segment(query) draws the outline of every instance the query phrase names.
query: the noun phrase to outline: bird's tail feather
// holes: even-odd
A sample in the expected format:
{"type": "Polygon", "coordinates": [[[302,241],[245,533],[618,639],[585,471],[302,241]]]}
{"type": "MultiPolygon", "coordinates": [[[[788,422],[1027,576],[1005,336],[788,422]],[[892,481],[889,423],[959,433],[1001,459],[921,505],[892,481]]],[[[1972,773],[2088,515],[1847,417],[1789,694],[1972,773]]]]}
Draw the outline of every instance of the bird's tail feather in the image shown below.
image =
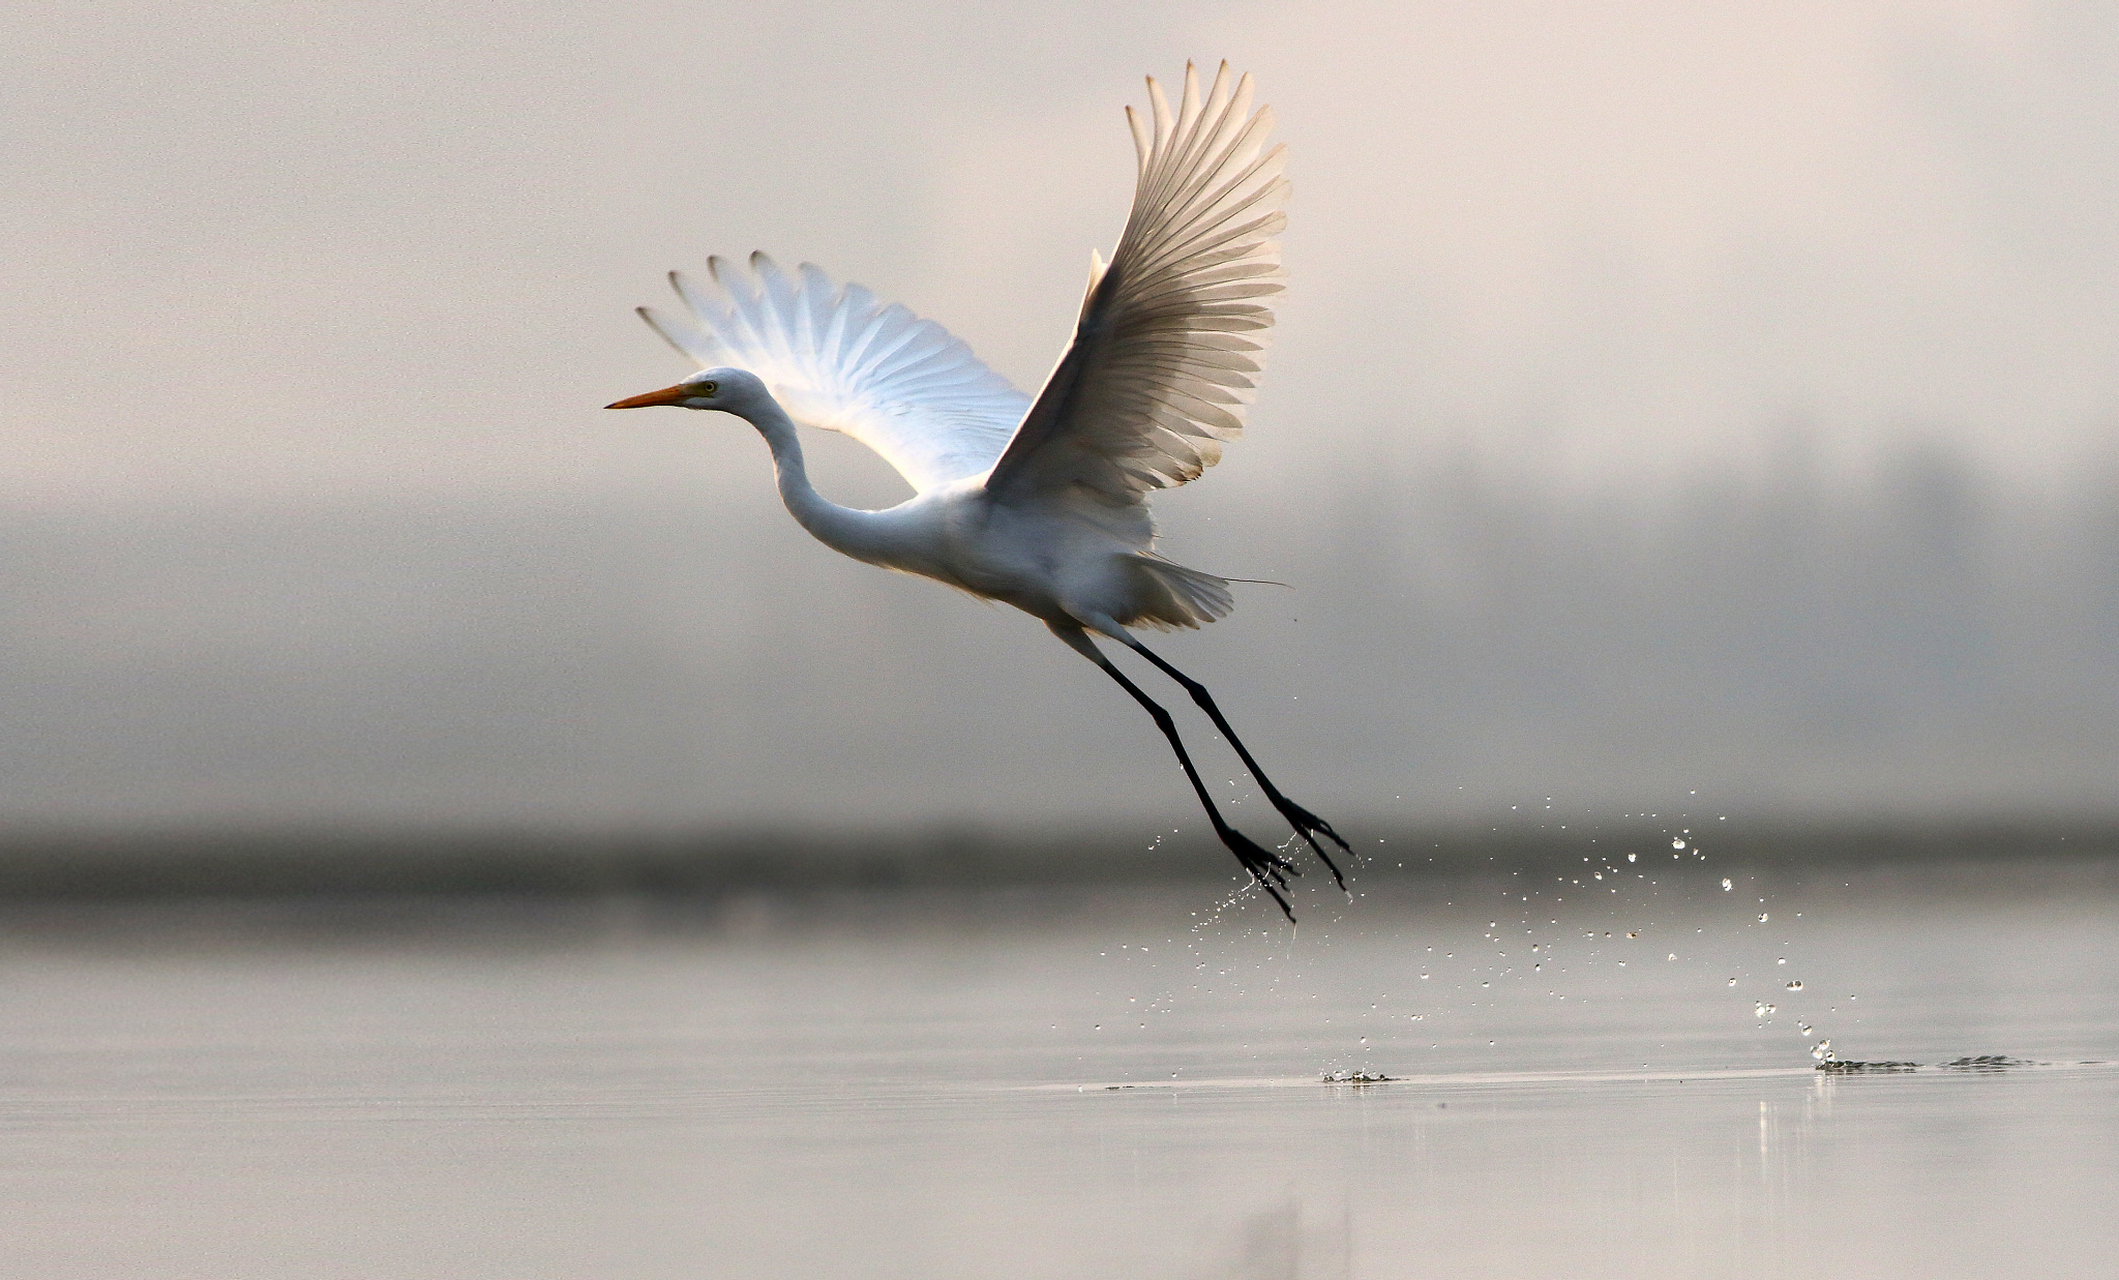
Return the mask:
{"type": "Polygon", "coordinates": [[[1141,620],[1149,625],[1174,626],[1193,628],[1227,615],[1234,609],[1234,599],[1228,589],[1229,580],[1156,557],[1143,555],[1135,557],[1136,561],[1167,593],[1171,607],[1168,611],[1153,611],[1141,620]]]}

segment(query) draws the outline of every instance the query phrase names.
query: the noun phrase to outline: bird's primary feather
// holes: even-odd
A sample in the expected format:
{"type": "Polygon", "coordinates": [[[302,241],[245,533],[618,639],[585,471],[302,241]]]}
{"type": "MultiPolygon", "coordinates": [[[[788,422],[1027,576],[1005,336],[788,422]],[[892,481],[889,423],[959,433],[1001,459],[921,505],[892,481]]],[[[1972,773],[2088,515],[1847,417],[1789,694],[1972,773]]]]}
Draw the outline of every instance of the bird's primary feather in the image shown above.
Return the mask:
{"type": "Polygon", "coordinates": [[[796,422],[851,435],[881,455],[920,492],[989,471],[986,490],[995,500],[1023,504],[1084,496],[1111,507],[1136,506],[1154,489],[1185,483],[1219,460],[1222,443],[1239,437],[1273,319],[1269,298],[1283,288],[1276,235],[1284,224],[1283,147],[1263,148],[1273,120],[1269,106],[1250,112],[1251,77],[1230,84],[1225,63],[1204,98],[1190,66],[1176,113],[1151,77],[1149,121],[1128,109],[1139,161],[1134,205],[1111,262],[1095,257],[1074,338],[1034,403],[942,327],[851,283],[842,288],[810,263],[791,276],[762,253],[751,255],[750,273],[710,258],[716,292],[671,273],[685,313],[639,310],[656,332],[704,368],[727,363],[757,373],[796,422]]]}
{"type": "Polygon", "coordinates": [[[660,335],[703,368],[729,364],[756,373],[796,423],[850,434],[884,458],[919,492],[985,472],[994,464],[1029,406],[1029,398],[980,362],[965,343],[899,304],[884,305],[859,284],[838,287],[820,268],[804,263],[792,277],[763,253],[756,253],[747,272],[714,257],[708,268],[719,290],[709,292],[674,271],[670,277],[686,312],[680,316],[641,307],[640,314],[660,335]]]}
{"type": "Polygon", "coordinates": [[[1087,490],[1108,505],[1134,505],[1154,489],[1185,483],[1219,460],[1222,443],[1239,436],[1273,318],[1267,298],[1283,289],[1276,234],[1284,225],[1283,148],[1262,149],[1273,118],[1269,107],[1249,112],[1253,86],[1247,74],[1231,90],[1225,63],[1204,100],[1191,67],[1174,117],[1157,83],[1149,79],[1152,123],[1128,110],[1139,159],[1136,194],[1126,227],[1108,267],[1096,262],[1074,338],[986,482],[988,491],[1001,501],[1029,502],[1040,496],[1087,490]]]}

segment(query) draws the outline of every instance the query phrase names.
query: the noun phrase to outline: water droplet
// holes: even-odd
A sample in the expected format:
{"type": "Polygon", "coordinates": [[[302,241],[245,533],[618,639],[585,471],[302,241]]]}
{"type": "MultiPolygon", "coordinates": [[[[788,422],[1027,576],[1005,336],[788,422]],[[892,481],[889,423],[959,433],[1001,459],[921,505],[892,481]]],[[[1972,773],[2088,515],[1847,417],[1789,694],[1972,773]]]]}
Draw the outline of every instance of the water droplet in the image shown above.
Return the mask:
{"type": "Polygon", "coordinates": [[[1638,931],[1627,931],[1626,936],[1629,938],[1638,938],[1638,931]]]}
{"type": "Polygon", "coordinates": [[[1734,987],[1737,983],[1737,979],[1733,977],[1727,980],[1727,986],[1734,987]]]}
{"type": "Polygon", "coordinates": [[[1360,1038],[1359,1043],[1361,1046],[1366,1047],[1369,1042],[1366,1036],[1360,1038]]]}
{"type": "Polygon", "coordinates": [[[1731,879],[1725,877],[1721,881],[1721,887],[1723,891],[1728,892],[1733,888],[1731,879]]]}
{"type": "Polygon", "coordinates": [[[1637,855],[1633,853],[1629,853],[1626,860],[1630,863],[1637,861],[1637,855]]]}
{"type": "Polygon", "coordinates": [[[1761,912],[1757,918],[1760,923],[1768,922],[1769,917],[1769,913],[1761,912]]]}
{"type": "Polygon", "coordinates": [[[1669,961],[1675,961],[1676,959],[1675,953],[1670,953],[1665,957],[1669,961]]]}
{"type": "Polygon", "coordinates": [[[1777,965],[1786,965],[1786,957],[1780,957],[1776,961],[1777,965]]]}
{"type": "Polygon", "coordinates": [[[1805,988],[1803,981],[1798,979],[1790,981],[1785,984],[1785,989],[1793,991],[1799,991],[1805,988]]]}
{"type": "Polygon", "coordinates": [[[1818,1042],[1811,1052],[1811,1057],[1820,1062],[1831,1062],[1836,1060],[1836,1055],[1831,1047],[1832,1041],[1828,1038],[1818,1042]]]}

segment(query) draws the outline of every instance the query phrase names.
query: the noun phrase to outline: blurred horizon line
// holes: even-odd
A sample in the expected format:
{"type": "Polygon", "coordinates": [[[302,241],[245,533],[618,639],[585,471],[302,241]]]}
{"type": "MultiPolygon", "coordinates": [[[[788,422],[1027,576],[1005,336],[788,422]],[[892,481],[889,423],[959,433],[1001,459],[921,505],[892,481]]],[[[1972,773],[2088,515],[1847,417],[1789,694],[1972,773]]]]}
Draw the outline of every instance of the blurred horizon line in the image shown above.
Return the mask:
{"type": "MultiPolygon", "coordinates": [[[[743,827],[566,831],[536,827],[312,824],[106,828],[0,828],[0,902],[363,896],[452,897],[494,896],[713,899],[753,892],[1088,886],[1234,879],[1228,856],[1205,828],[1153,835],[1133,824],[1040,829],[947,823],[875,830],[743,827]]],[[[1778,816],[1693,827],[1694,817],[1559,817],[1357,825],[1357,860],[1345,866],[1356,891],[1380,879],[1430,880],[1588,866],[1641,874],[1672,862],[1691,868],[1913,867],[2030,862],[2109,862],[2119,869],[2119,810],[2071,815],[1778,816]]],[[[1289,850],[1309,880],[1330,887],[1322,868],[1301,850],[1289,850]]]]}

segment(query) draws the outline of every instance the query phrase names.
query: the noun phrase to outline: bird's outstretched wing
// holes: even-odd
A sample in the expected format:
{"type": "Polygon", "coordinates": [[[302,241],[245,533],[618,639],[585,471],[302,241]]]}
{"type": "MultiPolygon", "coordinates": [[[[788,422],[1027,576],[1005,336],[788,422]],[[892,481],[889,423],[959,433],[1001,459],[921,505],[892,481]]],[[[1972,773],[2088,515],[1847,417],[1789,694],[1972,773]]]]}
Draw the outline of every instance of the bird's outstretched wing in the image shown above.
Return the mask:
{"type": "Polygon", "coordinates": [[[1277,233],[1284,224],[1283,148],[1262,149],[1273,120],[1270,107],[1249,112],[1253,86],[1247,74],[1231,90],[1225,63],[1204,100],[1190,65],[1174,119],[1159,86],[1151,79],[1152,122],[1127,111],[1139,155],[1137,187],[1128,222],[1108,268],[1095,261],[1074,339],[986,482],[988,492],[1005,501],[1083,488],[1112,505],[1135,504],[1150,490],[1185,483],[1219,460],[1222,443],[1239,436],[1273,318],[1268,299],[1282,289],[1277,233]]]}
{"type": "Polygon", "coordinates": [[[638,312],[665,339],[704,368],[725,365],[744,368],[760,377],[795,422],[852,435],[884,458],[919,491],[987,471],[1000,455],[1029,405],[1029,398],[980,362],[965,343],[899,304],[884,305],[859,284],[838,287],[820,268],[804,263],[792,277],[762,253],[755,253],[747,273],[713,257],[708,266],[719,292],[701,290],[678,272],[670,277],[687,314],[675,315],[643,307],[638,312]]]}

